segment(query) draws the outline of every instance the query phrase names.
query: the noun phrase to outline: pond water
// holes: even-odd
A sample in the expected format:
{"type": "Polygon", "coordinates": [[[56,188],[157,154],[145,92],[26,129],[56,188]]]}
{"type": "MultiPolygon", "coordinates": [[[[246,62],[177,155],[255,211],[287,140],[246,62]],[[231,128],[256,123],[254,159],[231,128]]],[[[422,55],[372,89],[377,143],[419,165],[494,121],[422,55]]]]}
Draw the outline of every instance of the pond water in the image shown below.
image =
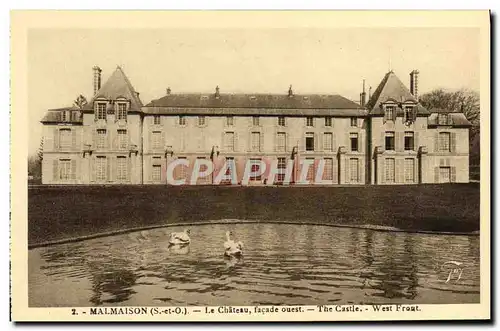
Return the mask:
{"type": "Polygon", "coordinates": [[[178,227],[161,228],[29,250],[29,303],[30,307],[57,306],[109,306],[132,305],[139,306],[222,305],[281,305],[408,303],[422,304],[457,303],[479,303],[479,237],[401,233],[311,225],[251,223],[202,225],[190,227],[192,241],[187,250],[173,250],[168,248],[169,232],[185,230],[178,227]],[[234,238],[244,242],[244,256],[240,259],[228,259],[223,256],[226,230],[232,231],[234,238]],[[449,261],[460,262],[461,275],[450,266],[449,261]]]}

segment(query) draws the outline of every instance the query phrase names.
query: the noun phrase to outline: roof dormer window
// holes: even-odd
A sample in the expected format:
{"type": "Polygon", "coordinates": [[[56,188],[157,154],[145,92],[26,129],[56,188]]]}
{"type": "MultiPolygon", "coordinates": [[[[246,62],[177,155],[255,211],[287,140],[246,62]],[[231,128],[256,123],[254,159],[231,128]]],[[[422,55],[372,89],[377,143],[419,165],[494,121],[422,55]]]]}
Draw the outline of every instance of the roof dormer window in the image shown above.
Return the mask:
{"type": "Polygon", "coordinates": [[[404,109],[404,119],[405,123],[412,123],[415,119],[415,107],[413,106],[405,106],[404,109]]]}
{"type": "Polygon", "coordinates": [[[96,106],[95,115],[96,113],[96,120],[106,120],[106,109],[107,103],[105,102],[98,102],[96,106]]]}
{"type": "Polygon", "coordinates": [[[385,120],[394,120],[395,118],[396,113],[396,109],[395,105],[386,105],[385,108],[385,116],[384,114],[385,120]]]}
{"type": "Polygon", "coordinates": [[[123,102],[119,102],[117,105],[117,120],[121,120],[126,121],[127,119],[127,113],[128,107],[127,103],[123,102]]]}
{"type": "Polygon", "coordinates": [[[438,114],[438,124],[441,125],[447,125],[448,123],[448,118],[447,114],[438,114]]]}

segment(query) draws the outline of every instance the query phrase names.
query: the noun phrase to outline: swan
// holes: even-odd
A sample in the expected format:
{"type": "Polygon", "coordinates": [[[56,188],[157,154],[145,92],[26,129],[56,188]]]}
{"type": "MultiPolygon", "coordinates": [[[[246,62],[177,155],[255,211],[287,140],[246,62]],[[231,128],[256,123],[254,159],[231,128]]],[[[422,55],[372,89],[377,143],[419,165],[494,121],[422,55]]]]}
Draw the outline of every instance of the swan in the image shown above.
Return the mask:
{"type": "Polygon", "coordinates": [[[243,243],[240,241],[236,242],[231,239],[230,236],[232,234],[230,231],[226,231],[226,242],[224,242],[225,254],[227,256],[240,256],[242,255],[243,243]]]}
{"type": "Polygon", "coordinates": [[[169,244],[172,245],[186,245],[190,243],[190,236],[189,238],[190,230],[186,229],[182,232],[172,232],[170,235],[169,244]]]}

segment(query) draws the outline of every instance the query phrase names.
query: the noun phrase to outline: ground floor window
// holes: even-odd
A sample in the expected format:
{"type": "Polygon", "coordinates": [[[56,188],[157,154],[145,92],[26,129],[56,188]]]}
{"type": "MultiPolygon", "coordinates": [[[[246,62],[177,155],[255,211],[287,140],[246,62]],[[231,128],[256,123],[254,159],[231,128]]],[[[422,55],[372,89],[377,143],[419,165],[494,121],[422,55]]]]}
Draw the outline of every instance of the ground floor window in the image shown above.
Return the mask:
{"type": "Polygon", "coordinates": [[[308,169],[306,179],[309,182],[314,181],[315,173],[315,163],[314,165],[315,159],[313,158],[306,158],[308,161],[309,168],[308,169]]]}
{"type": "Polygon", "coordinates": [[[450,173],[451,175],[451,168],[449,167],[440,167],[439,170],[439,181],[442,183],[449,183],[451,178],[450,173]]]}
{"type": "MultiPolygon", "coordinates": [[[[175,179],[179,180],[182,179],[186,179],[187,177],[187,166],[183,164],[179,164],[181,165],[177,165],[175,169],[176,172],[175,179]]],[[[178,157],[179,160],[184,160],[187,158],[185,157],[178,157]]]]}
{"type": "Polygon", "coordinates": [[[277,182],[283,182],[285,177],[286,171],[286,158],[278,158],[277,168],[278,170],[277,178],[277,182]]]}
{"type": "Polygon", "coordinates": [[[124,156],[118,156],[117,159],[117,170],[116,179],[119,181],[123,181],[127,180],[128,175],[127,171],[128,169],[127,158],[124,156]]]}
{"type": "Polygon", "coordinates": [[[411,158],[408,158],[404,160],[404,166],[405,182],[410,183],[415,181],[415,159],[411,158]]]}
{"type": "Polygon", "coordinates": [[[152,180],[155,181],[161,181],[161,165],[158,164],[154,164],[152,167],[152,180]]]}
{"type": "Polygon", "coordinates": [[[350,161],[350,182],[359,182],[359,160],[356,158],[351,158],[350,161]]]}
{"type": "Polygon", "coordinates": [[[385,159],[385,181],[389,183],[391,183],[395,182],[395,159],[393,158],[389,158],[385,159]]]}
{"type": "Polygon", "coordinates": [[[250,181],[260,181],[261,179],[261,175],[255,175],[256,173],[260,173],[260,167],[261,159],[250,159],[250,163],[251,167],[250,172],[251,170],[250,177],[250,181]]]}
{"type": "MultiPolygon", "coordinates": [[[[198,184],[209,184],[211,181],[211,175],[207,175],[203,177],[198,177],[198,184]]],[[[204,172],[207,171],[208,167],[205,165],[201,165],[199,169],[200,172],[204,172]]],[[[202,159],[207,159],[204,157],[198,157],[197,159],[201,160],[202,159]]]]}
{"type": "Polygon", "coordinates": [[[107,179],[106,176],[107,161],[106,157],[102,156],[98,156],[97,158],[96,156],[96,180],[99,181],[104,181],[107,179]]]}
{"type": "Polygon", "coordinates": [[[59,160],[59,179],[62,180],[69,180],[72,178],[71,167],[71,160],[67,159],[61,159],[63,160],[59,160]]]}
{"type": "Polygon", "coordinates": [[[324,164],[323,179],[326,180],[333,180],[333,159],[331,158],[325,158],[324,160],[324,164]]]}

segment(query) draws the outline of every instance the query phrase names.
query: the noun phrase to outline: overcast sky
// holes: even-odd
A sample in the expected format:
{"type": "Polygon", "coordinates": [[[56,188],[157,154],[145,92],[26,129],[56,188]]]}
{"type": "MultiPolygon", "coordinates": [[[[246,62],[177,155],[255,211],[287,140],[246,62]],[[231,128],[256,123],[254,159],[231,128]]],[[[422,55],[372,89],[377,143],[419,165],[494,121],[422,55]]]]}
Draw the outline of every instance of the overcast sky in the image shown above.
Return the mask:
{"type": "Polygon", "coordinates": [[[366,86],[375,89],[386,72],[391,68],[408,87],[410,70],[420,70],[419,90],[421,94],[439,87],[450,89],[468,88],[479,90],[479,30],[471,28],[355,29],[263,29],[177,30],[169,29],[155,30],[143,29],[97,30],[77,29],[53,30],[39,29],[30,31],[28,38],[28,62],[29,154],[36,153],[40,143],[42,128],[40,121],[47,109],[70,106],[79,93],[91,98],[92,90],[92,66],[99,65],[102,69],[103,84],[117,65],[121,66],[145,104],[164,95],[166,87],[171,87],[173,93],[188,92],[213,92],[217,84],[221,92],[270,93],[286,93],[291,83],[295,93],[318,93],[339,94],[358,102],[362,86],[362,80],[366,78],[366,86]]]}

